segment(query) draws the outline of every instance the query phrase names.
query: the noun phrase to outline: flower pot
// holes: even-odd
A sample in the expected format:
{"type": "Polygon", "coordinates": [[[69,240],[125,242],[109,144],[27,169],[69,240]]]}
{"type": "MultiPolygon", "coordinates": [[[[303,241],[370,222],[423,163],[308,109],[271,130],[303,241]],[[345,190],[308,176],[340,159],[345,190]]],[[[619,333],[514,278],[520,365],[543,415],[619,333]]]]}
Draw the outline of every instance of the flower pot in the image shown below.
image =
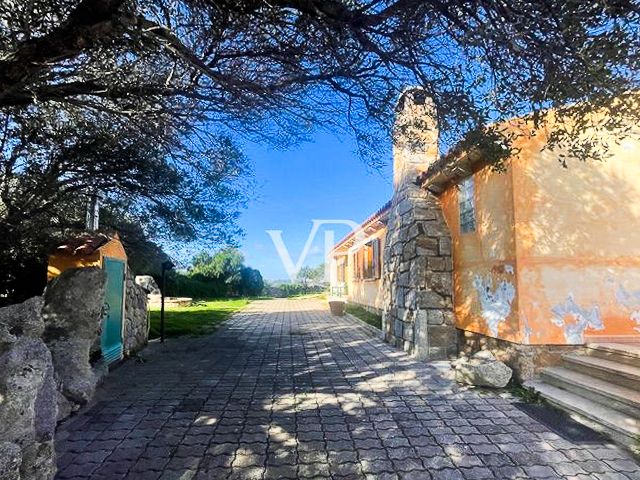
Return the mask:
{"type": "Polygon", "coordinates": [[[341,300],[330,300],[328,301],[330,310],[332,315],[337,316],[344,316],[345,310],[345,302],[341,300]]]}

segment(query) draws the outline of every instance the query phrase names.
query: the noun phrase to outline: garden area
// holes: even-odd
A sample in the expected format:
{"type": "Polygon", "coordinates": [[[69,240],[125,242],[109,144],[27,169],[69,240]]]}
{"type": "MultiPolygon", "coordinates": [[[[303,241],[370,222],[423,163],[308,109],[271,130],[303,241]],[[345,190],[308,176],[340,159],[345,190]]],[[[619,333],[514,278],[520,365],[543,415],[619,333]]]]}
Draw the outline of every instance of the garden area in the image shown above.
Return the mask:
{"type": "Polygon", "coordinates": [[[368,324],[373,326],[378,329],[382,329],[382,316],[371,312],[367,310],[363,307],[352,303],[347,303],[345,307],[345,311],[350,314],[358,318],[368,324]]]}
{"type": "MultiPolygon", "coordinates": [[[[194,301],[192,305],[165,308],[165,336],[169,338],[206,335],[215,332],[224,321],[241,308],[250,303],[250,299],[229,299],[207,300],[203,299],[194,301]]],[[[150,322],[149,339],[160,338],[160,306],[155,306],[150,309],[150,322]]]]}

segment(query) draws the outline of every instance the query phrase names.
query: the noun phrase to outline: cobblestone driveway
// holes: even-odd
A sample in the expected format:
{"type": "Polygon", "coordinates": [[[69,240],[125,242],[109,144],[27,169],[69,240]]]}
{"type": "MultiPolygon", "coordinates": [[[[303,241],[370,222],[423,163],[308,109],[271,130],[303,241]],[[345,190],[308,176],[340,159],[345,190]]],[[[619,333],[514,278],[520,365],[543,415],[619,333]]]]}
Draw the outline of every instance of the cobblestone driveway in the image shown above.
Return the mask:
{"type": "Polygon", "coordinates": [[[228,321],[224,329],[207,338],[168,341],[165,345],[155,344],[145,351],[146,363],[128,362],[114,371],[100,391],[96,406],[64,425],[59,432],[59,479],[149,480],[162,479],[286,479],[290,478],[453,479],[503,478],[640,479],[639,468],[626,453],[610,445],[575,445],[559,437],[497,395],[459,390],[441,377],[436,368],[416,362],[404,353],[383,343],[353,320],[328,316],[325,304],[312,300],[274,300],[255,302],[228,321]]]}

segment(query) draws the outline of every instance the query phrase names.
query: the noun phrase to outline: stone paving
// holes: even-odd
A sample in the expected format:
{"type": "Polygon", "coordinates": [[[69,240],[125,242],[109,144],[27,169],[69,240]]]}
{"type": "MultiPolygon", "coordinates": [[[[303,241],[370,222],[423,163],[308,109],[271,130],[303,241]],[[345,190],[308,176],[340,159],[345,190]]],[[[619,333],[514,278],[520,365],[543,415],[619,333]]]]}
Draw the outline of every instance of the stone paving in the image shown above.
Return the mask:
{"type": "Polygon", "coordinates": [[[58,432],[59,479],[119,480],[266,479],[484,479],[555,478],[589,480],[640,479],[640,468],[625,451],[610,445],[577,445],[563,439],[513,406],[513,400],[492,392],[460,389],[444,378],[437,366],[423,364],[381,341],[356,320],[329,316],[325,303],[314,300],[274,300],[254,302],[230,319],[219,333],[205,338],[173,340],[147,348],[144,363],[130,361],[113,371],[90,409],[61,426],[58,432]]]}

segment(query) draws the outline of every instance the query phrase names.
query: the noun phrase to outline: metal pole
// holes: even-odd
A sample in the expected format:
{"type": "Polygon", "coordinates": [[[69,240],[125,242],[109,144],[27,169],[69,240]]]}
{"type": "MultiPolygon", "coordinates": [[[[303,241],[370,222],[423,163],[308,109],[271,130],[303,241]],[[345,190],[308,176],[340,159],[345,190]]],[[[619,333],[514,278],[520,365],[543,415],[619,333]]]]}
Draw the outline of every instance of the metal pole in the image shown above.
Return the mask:
{"type": "Polygon", "coordinates": [[[165,298],[166,276],[166,269],[163,263],[162,270],[162,279],[161,302],[161,323],[160,327],[161,333],[161,343],[164,343],[165,325],[164,319],[165,315],[165,298]]]}

